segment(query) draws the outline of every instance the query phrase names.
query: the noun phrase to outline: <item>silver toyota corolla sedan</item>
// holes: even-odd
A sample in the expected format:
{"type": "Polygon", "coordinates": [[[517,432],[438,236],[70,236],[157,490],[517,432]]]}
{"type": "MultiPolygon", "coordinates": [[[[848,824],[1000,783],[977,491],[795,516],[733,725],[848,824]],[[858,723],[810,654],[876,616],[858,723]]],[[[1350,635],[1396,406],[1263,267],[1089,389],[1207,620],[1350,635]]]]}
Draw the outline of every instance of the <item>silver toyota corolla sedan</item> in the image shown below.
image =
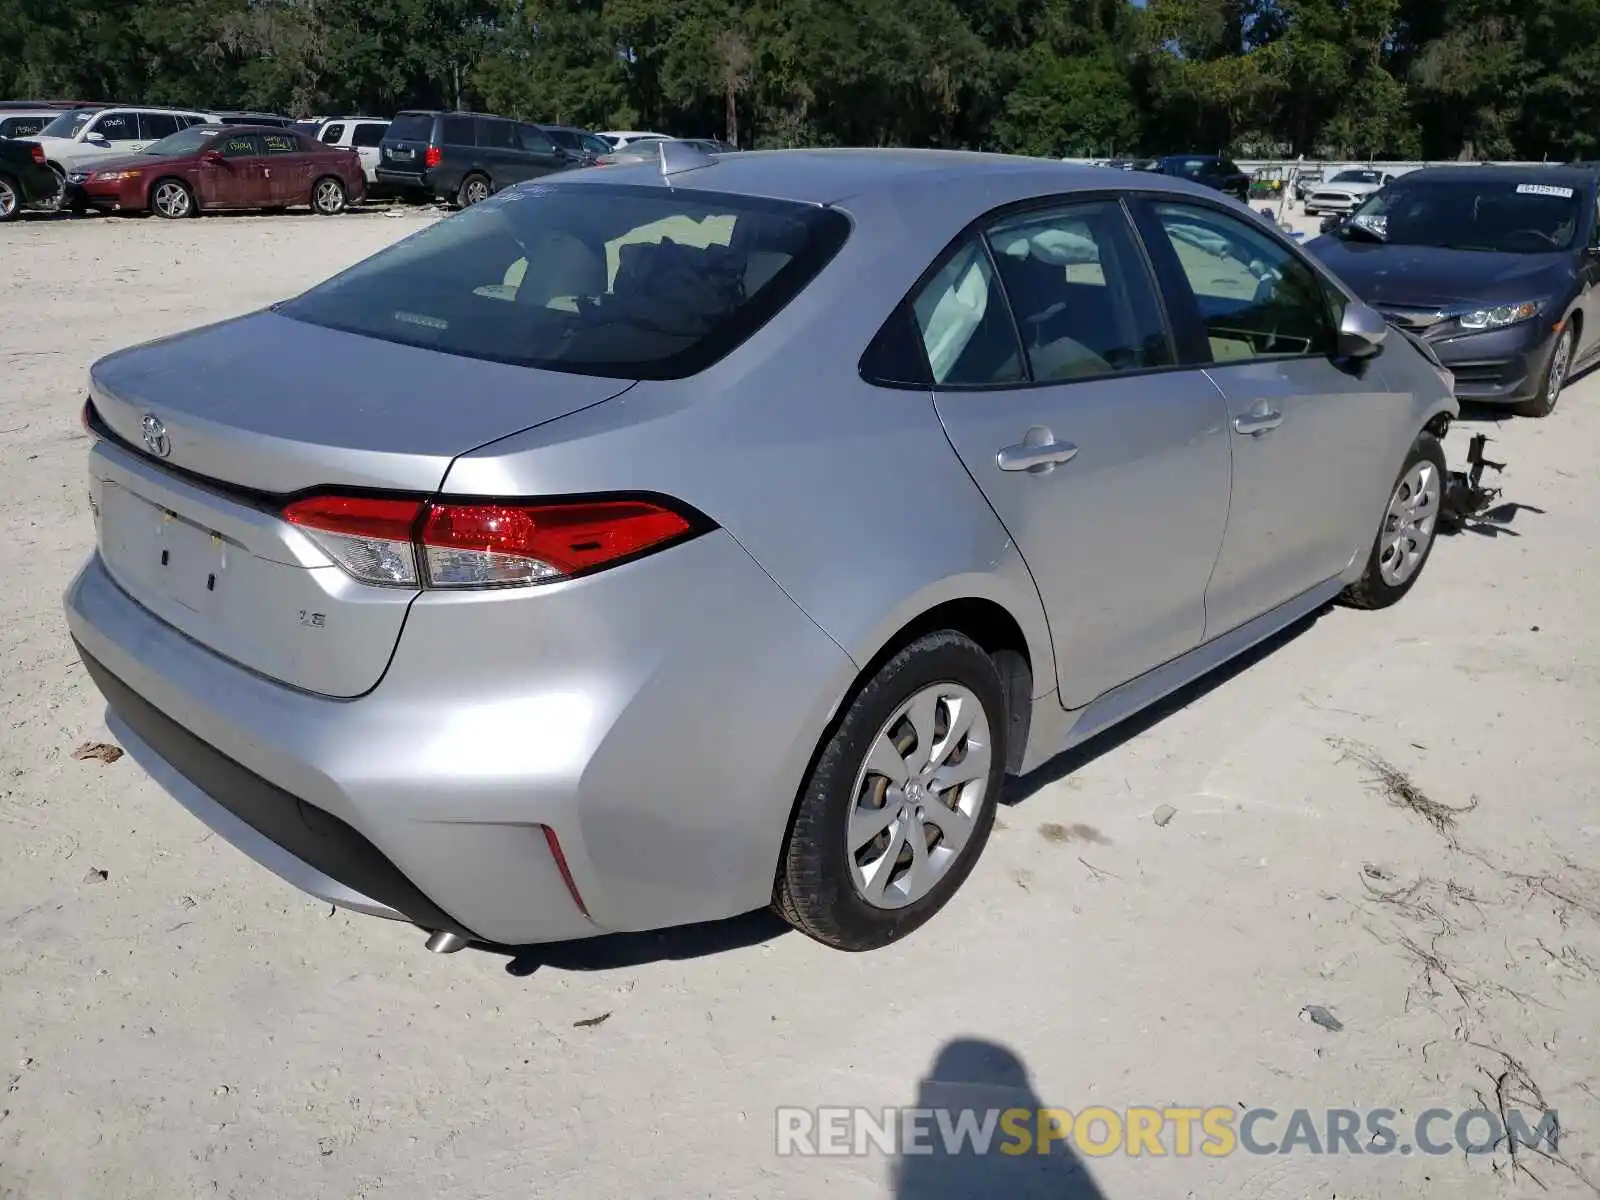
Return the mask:
{"type": "Polygon", "coordinates": [[[177,801],[255,860],[322,900],[421,926],[435,949],[551,941],[718,919],[770,904],[806,934],[846,950],[877,948],[916,929],[953,897],[984,849],[1005,775],[1027,772],[1336,598],[1381,608],[1414,586],[1432,548],[1446,474],[1438,436],[1456,412],[1447,374],[1277,231],[1218,193],[1171,178],[961,152],[838,151],[663,155],[659,163],[571,173],[505,191],[268,310],[114,354],[93,365],[86,417],[98,545],[65,597],[70,629],[125,748],[177,801]]]}

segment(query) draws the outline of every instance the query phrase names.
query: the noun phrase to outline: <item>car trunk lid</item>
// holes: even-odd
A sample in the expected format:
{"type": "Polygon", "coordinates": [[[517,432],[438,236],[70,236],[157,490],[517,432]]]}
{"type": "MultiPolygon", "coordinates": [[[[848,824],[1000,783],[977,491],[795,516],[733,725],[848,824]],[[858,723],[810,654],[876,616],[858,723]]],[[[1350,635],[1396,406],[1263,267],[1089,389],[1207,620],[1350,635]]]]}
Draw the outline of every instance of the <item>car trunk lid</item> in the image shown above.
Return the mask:
{"type": "Polygon", "coordinates": [[[318,327],[268,311],[110,356],[92,369],[94,419],[103,438],[92,458],[91,486],[98,515],[99,550],[112,576],[134,600],[191,638],[254,671],[302,689],[334,696],[356,696],[375,686],[385,670],[416,589],[359,584],[279,514],[286,495],[342,491],[432,494],[455,457],[478,446],[606,400],[633,383],[474,360],[466,372],[463,358],[318,327]]]}
{"type": "Polygon", "coordinates": [[[388,170],[414,173],[420,176],[426,168],[426,153],[431,141],[434,120],[430,114],[411,114],[401,113],[392,121],[380,144],[381,165],[388,170]]]}

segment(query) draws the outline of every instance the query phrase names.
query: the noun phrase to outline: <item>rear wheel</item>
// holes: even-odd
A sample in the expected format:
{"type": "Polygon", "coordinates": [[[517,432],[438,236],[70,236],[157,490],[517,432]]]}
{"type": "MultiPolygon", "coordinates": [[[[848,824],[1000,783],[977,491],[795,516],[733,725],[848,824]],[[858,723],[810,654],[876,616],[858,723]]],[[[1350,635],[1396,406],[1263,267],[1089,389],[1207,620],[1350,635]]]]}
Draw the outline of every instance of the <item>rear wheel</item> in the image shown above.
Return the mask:
{"type": "Polygon", "coordinates": [[[10,179],[0,174],[0,222],[5,222],[13,220],[17,217],[21,209],[20,190],[10,179]]]}
{"type": "Polygon", "coordinates": [[[1340,597],[1350,607],[1373,609],[1387,607],[1401,600],[1420,576],[1435,542],[1448,473],[1442,446],[1432,434],[1422,432],[1413,445],[1400,472],[1361,579],[1340,597]]]}
{"type": "Polygon", "coordinates": [[[168,219],[181,219],[194,216],[196,211],[193,194],[187,185],[178,179],[169,179],[158,180],[151,192],[149,208],[159,216],[168,219]]]}
{"type": "Polygon", "coordinates": [[[466,176],[458,190],[457,197],[458,205],[463,208],[469,207],[484,200],[490,195],[491,187],[487,177],[477,173],[466,176]]]}
{"type": "Polygon", "coordinates": [[[1554,346],[1537,394],[1532,398],[1516,406],[1517,415],[1539,418],[1549,416],[1556,406],[1570,371],[1576,337],[1576,332],[1571,318],[1567,318],[1554,346]]]}
{"type": "Polygon", "coordinates": [[[315,213],[326,216],[337,215],[343,212],[347,206],[347,194],[344,184],[337,178],[329,176],[319,179],[313,186],[311,206],[315,213]]]}
{"type": "Polygon", "coordinates": [[[962,633],[946,630],[924,636],[892,657],[855,697],[819,754],[801,795],[775,883],[774,908],[793,926],[824,944],[853,952],[887,946],[922,925],[949,901],[971,872],[990,834],[1006,761],[1004,700],[1000,677],[990,656],[962,633]]]}

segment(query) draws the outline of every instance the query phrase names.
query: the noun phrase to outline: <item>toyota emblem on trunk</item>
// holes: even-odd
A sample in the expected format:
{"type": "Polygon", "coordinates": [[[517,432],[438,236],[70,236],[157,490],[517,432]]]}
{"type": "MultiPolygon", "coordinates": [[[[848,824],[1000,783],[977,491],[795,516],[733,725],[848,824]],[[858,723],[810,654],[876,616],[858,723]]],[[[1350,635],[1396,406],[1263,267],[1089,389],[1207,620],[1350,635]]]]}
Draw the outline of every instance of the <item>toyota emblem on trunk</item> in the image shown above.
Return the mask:
{"type": "Polygon", "coordinates": [[[170,440],[164,425],[152,412],[143,417],[141,430],[144,443],[150,452],[156,456],[164,458],[169,455],[171,447],[170,440]]]}

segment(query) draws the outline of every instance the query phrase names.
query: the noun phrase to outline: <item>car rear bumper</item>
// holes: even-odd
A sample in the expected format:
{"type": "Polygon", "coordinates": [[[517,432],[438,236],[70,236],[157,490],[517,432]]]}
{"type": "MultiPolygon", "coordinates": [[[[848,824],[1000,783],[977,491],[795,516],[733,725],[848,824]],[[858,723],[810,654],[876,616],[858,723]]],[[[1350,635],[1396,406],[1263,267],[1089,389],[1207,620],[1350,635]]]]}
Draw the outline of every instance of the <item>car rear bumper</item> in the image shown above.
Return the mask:
{"type": "Polygon", "coordinates": [[[361,699],[336,701],[277,684],[218,657],[155,618],[118,588],[96,554],[69,587],[65,605],[71,634],[110,708],[109,720],[135,759],[196,816],[259,862],[322,900],[491,943],[526,944],[729,917],[766,904],[792,804],[816,741],[856,668],[725,532],[715,531],[684,545],[586,579],[539,589],[546,594],[427,593],[416,602],[385,679],[361,699]]]}

